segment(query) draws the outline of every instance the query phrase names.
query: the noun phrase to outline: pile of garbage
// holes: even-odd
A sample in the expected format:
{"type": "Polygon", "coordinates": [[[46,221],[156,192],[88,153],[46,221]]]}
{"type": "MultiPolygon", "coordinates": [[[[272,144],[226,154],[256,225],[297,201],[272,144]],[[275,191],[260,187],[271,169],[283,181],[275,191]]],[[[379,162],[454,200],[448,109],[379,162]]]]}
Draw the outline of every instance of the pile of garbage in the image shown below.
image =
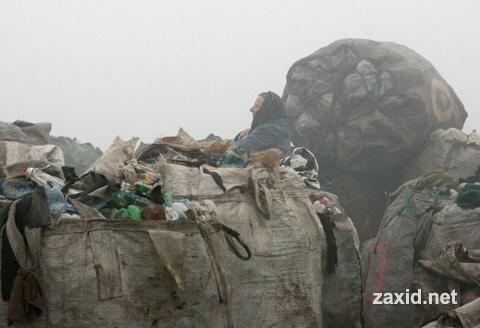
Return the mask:
{"type": "MultiPolygon", "coordinates": [[[[3,168],[3,179],[0,185],[0,202],[4,204],[20,199],[38,189],[42,190],[49,205],[52,218],[59,219],[76,217],[76,210],[69,200],[78,201],[95,209],[107,219],[130,220],[188,220],[185,213],[192,204],[186,198],[173,201],[171,193],[163,192],[159,164],[163,160],[172,163],[194,167],[199,167],[206,164],[214,167],[225,161],[225,156],[229,156],[228,150],[233,145],[231,141],[218,139],[197,142],[181,128],[176,137],[166,137],[151,144],[136,148],[138,138],[125,142],[118,137],[102,156],[90,166],[82,176],[78,177],[75,168],[66,166],[64,156],[60,148],[54,145],[32,146],[25,144],[35,142],[31,134],[38,135],[43,134],[45,140],[39,140],[40,144],[47,140],[50,127],[46,128],[41,124],[32,124],[24,122],[16,122],[4,126],[8,128],[3,134],[22,142],[4,141],[0,142],[3,168]]],[[[318,165],[313,154],[304,148],[298,148],[281,164],[293,167],[303,178],[307,186],[314,189],[320,188],[317,178],[318,165]]],[[[280,154],[272,150],[264,155],[253,154],[251,158],[252,163],[263,164],[272,167],[280,164],[280,154]]],[[[203,167],[203,172],[211,175],[213,180],[225,192],[225,187],[219,175],[203,167]]],[[[237,162],[230,159],[228,167],[246,168],[248,159],[243,160],[239,158],[237,162]]]]}
{"type": "Polygon", "coordinates": [[[189,204],[187,199],[173,201],[171,194],[162,192],[161,178],[156,165],[160,157],[173,163],[195,166],[214,162],[232,144],[227,141],[204,142],[202,150],[182,129],[177,137],[163,140],[138,150],[138,154],[134,155],[137,138],[125,142],[117,138],[101,158],[94,162],[80,178],[73,167],[65,166],[64,156],[60,148],[54,145],[32,146],[12,141],[0,142],[3,168],[3,178],[0,185],[0,200],[3,205],[20,199],[40,188],[44,192],[50,208],[50,214],[53,219],[73,218],[77,212],[69,200],[79,201],[97,210],[107,219],[132,220],[187,220],[185,213],[189,204]]]}
{"type": "Polygon", "coordinates": [[[79,177],[74,168],[65,166],[61,150],[56,145],[32,146],[11,142],[1,156],[4,167],[0,188],[0,220],[3,228],[1,267],[2,297],[6,301],[0,311],[10,323],[27,321],[34,326],[87,327],[94,323],[105,326],[124,324],[132,327],[157,326],[161,321],[171,328],[179,325],[216,327],[311,326],[338,327],[338,318],[343,317],[344,327],[361,325],[361,287],[358,237],[352,222],[333,195],[320,191],[316,176],[318,165],[314,156],[307,149],[299,148],[283,161],[277,149],[254,153],[249,158],[229,158],[227,167],[220,167],[232,145],[231,141],[219,139],[196,141],[181,128],[177,136],[162,138],[149,145],[137,145],[139,139],[124,141],[119,138],[79,177]],[[341,289],[347,295],[341,307],[322,300],[332,299],[341,289]],[[322,284],[322,276],[329,282],[329,286],[322,284]]]}

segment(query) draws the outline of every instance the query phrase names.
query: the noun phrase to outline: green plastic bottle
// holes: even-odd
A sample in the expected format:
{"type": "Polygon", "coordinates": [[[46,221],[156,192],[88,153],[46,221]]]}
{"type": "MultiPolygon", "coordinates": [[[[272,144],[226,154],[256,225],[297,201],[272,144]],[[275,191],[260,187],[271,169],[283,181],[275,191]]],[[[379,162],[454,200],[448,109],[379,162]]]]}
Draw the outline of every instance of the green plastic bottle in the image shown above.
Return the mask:
{"type": "Polygon", "coordinates": [[[128,210],[125,208],[121,208],[123,209],[119,209],[115,214],[115,219],[122,220],[126,220],[130,219],[130,215],[128,210]]]}
{"type": "Polygon", "coordinates": [[[129,205],[127,208],[130,219],[137,221],[139,221],[142,219],[141,212],[141,211],[137,206],[133,205],[129,205]]]}

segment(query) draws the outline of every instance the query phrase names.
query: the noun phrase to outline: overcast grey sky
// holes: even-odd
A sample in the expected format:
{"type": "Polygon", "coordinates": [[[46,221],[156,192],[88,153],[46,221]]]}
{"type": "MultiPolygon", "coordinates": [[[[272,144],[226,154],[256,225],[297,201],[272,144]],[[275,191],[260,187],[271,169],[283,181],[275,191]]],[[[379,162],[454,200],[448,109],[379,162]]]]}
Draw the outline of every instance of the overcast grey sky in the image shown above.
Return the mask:
{"type": "Polygon", "coordinates": [[[75,1],[57,0],[28,1],[0,0],[0,120],[12,122],[17,119],[53,122],[53,135],[76,136],[80,141],[91,142],[105,149],[117,134],[124,138],[136,136],[147,142],[164,135],[174,135],[181,126],[198,139],[212,133],[231,138],[240,130],[250,125],[251,116],[248,111],[257,93],[268,89],[282,94],[288,68],[297,60],[340,38],[354,37],[397,42],[410,47],[431,61],[458,94],[469,114],[464,131],[480,127],[480,102],[478,82],[480,78],[480,1],[415,0],[323,1],[298,0],[294,1],[158,0],[154,1],[88,0],[75,1]]]}

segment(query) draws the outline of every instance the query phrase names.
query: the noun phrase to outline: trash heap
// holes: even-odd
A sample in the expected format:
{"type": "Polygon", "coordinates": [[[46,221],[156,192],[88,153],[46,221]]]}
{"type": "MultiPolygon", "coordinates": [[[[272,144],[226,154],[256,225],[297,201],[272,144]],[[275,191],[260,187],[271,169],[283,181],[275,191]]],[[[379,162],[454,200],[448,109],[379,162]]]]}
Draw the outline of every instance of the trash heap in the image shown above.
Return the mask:
{"type": "MultiPolygon", "coordinates": [[[[320,194],[311,199],[312,190],[305,186],[316,187],[314,176],[316,162],[306,150],[300,150],[288,160],[291,166],[281,166],[279,151],[270,150],[251,155],[247,168],[243,162],[236,167],[219,167],[215,165],[231,145],[231,141],[219,140],[194,141],[182,128],[177,136],[162,138],[149,145],[136,146],[138,139],[123,141],[118,137],[105,153],[79,177],[72,167],[62,166],[63,162],[45,148],[38,160],[7,164],[0,184],[2,240],[1,275],[3,303],[0,312],[11,323],[27,323],[33,327],[91,327],[92,323],[99,326],[160,327],[236,327],[295,326],[338,327],[328,316],[322,319],[322,311],[334,313],[333,319],[348,313],[345,327],[360,323],[360,271],[356,230],[333,195],[320,194]],[[322,294],[331,295],[346,286],[352,296],[341,308],[323,304],[322,294]],[[322,282],[324,274],[332,283],[331,289],[325,289],[322,282]],[[323,222],[329,222],[328,244],[323,222]]],[[[19,154],[20,147],[6,155],[4,161],[14,153],[19,154]]]]}
{"type": "MultiPolygon", "coordinates": [[[[104,155],[92,164],[81,177],[77,176],[75,169],[64,165],[64,158],[61,149],[56,145],[33,146],[11,141],[0,143],[3,167],[2,180],[0,186],[0,202],[5,205],[20,199],[40,188],[46,196],[52,218],[56,219],[75,218],[78,213],[70,200],[83,203],[95,209],[107,219],[124,220],[165,220],[172,221],[188,219],[185,213],[192,205],[187,198],[173,200],[171,192],[162,192],[162,180],[158,165],[166,162],[193,167],[204,165],[217,166],[219,160],[232,145],[230,140],[207,140],[198,143],[181,128],[176,137],[165,137],[149,145],[143,145],[135,151],[138,137],[126,142],[117,137],[104,155]]],[[[281,164],[293,167],[304,180],[306,185],[314,189],[320,189],[317,179],[318,165],[312,153],[304,148],[299,148],[281,164]]],[[[216,184],[225,192],[225,187],[222,182],[220,176],[204,167],[202,172],[211,175],[216,184]]],[[[267,166],[279,165],[280,155],[271,150],[272,157],[267,166]]],[[[261,163],[263,159],[254,154],[251,161],[261,163]]],[[[246,166],[247,162],[232,166],[242,168],[246,166]]]]}

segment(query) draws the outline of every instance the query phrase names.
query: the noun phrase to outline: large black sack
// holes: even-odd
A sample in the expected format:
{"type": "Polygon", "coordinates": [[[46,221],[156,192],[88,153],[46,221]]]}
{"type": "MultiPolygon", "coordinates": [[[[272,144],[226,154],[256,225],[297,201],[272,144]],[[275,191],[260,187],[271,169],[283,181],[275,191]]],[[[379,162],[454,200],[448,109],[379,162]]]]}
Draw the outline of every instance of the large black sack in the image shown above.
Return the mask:
{"type": "Polygon", "coordinates": [[[313,149],[321,163],[336,164],[347,170],[374,176],[389,176],[391,169],[400,166],[410,159],[411,154],[421,146],[431,132],[438,128],[462,127],[467,115],[462,104],[453,90],[437,71],[431,63],[411,49],[395,43],[356,39],[343,39],[335,42],[294,63],[288,72],[283,97],[286,103],[286,110],[292,124],[295,141],[313,149]]]}
{"type": "Polygon", "coordinates": [[[424,58],[411,49],[395,43],[356,39],[343,39],[335,42],[294,63],[288,72],[286,85],[282,96],[288,116],[294,143],[312,150],[319,160],[320,176],[332,177],[330,185],[323,183],[324,189],[337,194],[359,230],[362,241],[374,236],[381,214],[368,212],[373,208],[383,208],[385,201],[381,193],[385,190],[392,191],[400,184],[404,168],[415,152],[419,151],[430,133],[436,129],[453,127],[461,129],[467,115],[462,104],[453,90],[432,65],[424,58]],[[366,193],[379,195],[366,199],[362,196],[348,196],[341,191],[358,184],[366,193]],[[372,222],[365,229],[358,224],[368,219],[372,222]],[[352,180],[334,178],[352,176],[352,180]]]}

